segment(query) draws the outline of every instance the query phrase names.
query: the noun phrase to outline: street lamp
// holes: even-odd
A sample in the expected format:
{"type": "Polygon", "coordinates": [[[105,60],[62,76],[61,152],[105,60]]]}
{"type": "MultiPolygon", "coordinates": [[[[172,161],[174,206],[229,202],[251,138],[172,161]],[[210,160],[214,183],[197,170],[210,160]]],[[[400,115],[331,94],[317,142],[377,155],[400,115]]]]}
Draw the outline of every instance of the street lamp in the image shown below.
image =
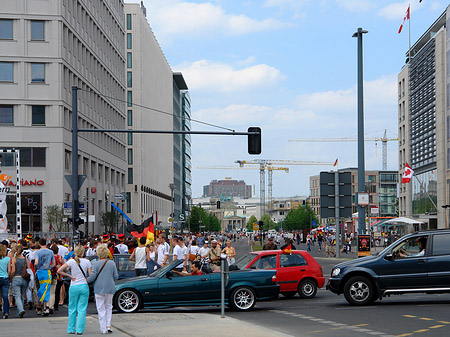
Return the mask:
{"type": "Polygon", "coordinates": [[[186,197],[188,201],[189,219],[188,217],[187,221],[188,219],[188,232],[190,235],[190,221],[191,213],[191,209],[190,205],[191,197],[192,196],[188,195],[186,197]]]}
{"type": "Polygon", "coordinates": [[[171,225],[171,235],[172,237],[170,243],[171,241],[171,248],[173,248],[174,227],[174,193],[175,185],[176,184],[172,183],[168,185],[171,191],[171,210],[172,208],[171,215],[171,220],[172,218],[171,225]]]}

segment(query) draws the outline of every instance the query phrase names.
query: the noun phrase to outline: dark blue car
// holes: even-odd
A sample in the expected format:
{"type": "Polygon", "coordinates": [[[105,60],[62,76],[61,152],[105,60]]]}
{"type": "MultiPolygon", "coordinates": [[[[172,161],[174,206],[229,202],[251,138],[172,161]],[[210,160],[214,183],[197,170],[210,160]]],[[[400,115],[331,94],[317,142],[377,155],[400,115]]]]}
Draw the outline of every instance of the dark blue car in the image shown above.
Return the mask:
{"type": "Polygon", "coordinates": [[[434,230],[418,232],[404,236],[375,256],[371,256],[341,263],[334,267],[327,285],[327,289],[337,294],[343,294],[348,302],[353,305],[366,305],[387,295],[418,292],[425,293],[441,293],[450,292],[450,230],[434,230]]]}

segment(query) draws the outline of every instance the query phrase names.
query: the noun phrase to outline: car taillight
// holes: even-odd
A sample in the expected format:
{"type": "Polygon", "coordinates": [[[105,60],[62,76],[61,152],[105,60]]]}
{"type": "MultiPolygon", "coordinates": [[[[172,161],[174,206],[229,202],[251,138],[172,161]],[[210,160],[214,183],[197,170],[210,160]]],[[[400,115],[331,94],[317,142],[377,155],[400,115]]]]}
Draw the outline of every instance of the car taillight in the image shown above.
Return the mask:
{"type": "Polygon", "coordinates": [[[272,282],[276,283],[277,279],[276,280],[276,275],[273,275],[272,278],[272,282]]]}

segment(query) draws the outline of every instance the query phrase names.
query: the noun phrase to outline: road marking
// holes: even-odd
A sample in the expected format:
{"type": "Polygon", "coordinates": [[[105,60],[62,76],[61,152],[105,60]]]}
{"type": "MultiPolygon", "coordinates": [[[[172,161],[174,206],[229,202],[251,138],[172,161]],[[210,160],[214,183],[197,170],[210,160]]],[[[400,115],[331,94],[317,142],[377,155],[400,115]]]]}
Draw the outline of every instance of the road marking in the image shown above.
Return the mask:
{"type": "Polygon", "coordinates": [[[429,331],[429,329],[421,329],[414,331],[414,333],[419,333],[429,331]]]}
{"type": "Polygon", "coordinates": [[[404,317],[410,318],[414,318],[418,316],[410,315],[401,315],[404,317]]]}
{"type": "Polygon", "coordinates": [[[432,321],[435,319],[427,318],[418,318],[421,320],[432,321]]]}
{"type": "Polygon", "coordinates": [[[331,328],[331,330],[340,330],[346,328],[344,327],[338,327],[334,328],[331,328]]]}
{"type": "Polygon", "coordinates": [[[429,329],[432,329],[444,327],[446,325],[437,325],[429,327],[429,329]]]}
{"type": "Polygon", "coordinates": [[[413,333],[406,333],[402,334],[396,336],[398,337],[404,337],[413,335],[413,333]]]}
{"type": "Polygon", "coordinates": [[[450,324],[450,322],[446,321],[438,321],[438,323],[446,324],[450,324]]]}
{"type": "Polygon", "coordinates": [[[356,327],[367,326],[370,324],[357,324],[359,325],[353,325],[356,327]]]}

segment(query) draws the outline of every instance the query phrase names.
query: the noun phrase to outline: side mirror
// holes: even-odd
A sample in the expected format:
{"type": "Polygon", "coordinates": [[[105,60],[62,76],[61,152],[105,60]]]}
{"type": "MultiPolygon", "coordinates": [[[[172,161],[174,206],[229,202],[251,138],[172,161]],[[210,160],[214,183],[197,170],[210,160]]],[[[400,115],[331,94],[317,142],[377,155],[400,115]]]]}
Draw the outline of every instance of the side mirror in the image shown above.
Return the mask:
{"type": "Polygon", "coordinates": [[[390,252],[386,254],[385,257],[386,260],[392,260],[394,257],[392,253],[393,252],[390,252]]]}
{"type": "Polygon", "coordinates": [[[257,269],[255,265],[253,265],[249,268],[252,269],[257,269]]]}
{"type": "Polygon", "coordinates": [[[172,271],[168,271],[166,275],[166,276],[168,279],[172,279],[173,275],[173,272],[172,271]]]}

